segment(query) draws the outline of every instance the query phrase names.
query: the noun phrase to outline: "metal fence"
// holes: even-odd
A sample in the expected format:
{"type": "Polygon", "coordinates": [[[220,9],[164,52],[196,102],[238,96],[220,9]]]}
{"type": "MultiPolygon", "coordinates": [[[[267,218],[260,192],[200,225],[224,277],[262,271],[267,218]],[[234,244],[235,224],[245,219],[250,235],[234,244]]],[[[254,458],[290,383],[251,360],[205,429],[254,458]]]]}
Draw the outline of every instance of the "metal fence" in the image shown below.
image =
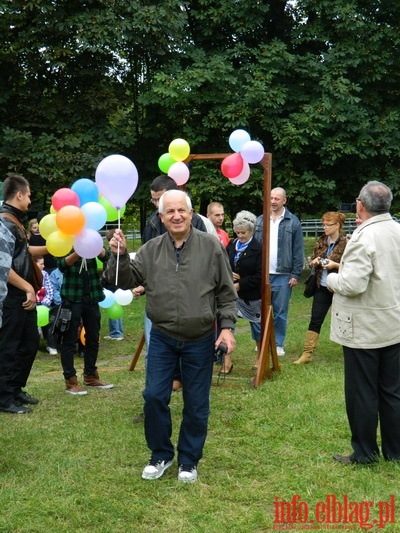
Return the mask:
{"type": "MultiPolygon", "coordinates": [[[[303,236],[307,237],[311,236],[316,237],[324,232],[324,229],[322,225],[321,219],[308,219],[301,222],[303,232],[303,236]]],[[[353,232],[356,228],[356,222],[355,218],[349,218],[345,220],[344,229],[344,233],[349,234],[353,232]]]]}

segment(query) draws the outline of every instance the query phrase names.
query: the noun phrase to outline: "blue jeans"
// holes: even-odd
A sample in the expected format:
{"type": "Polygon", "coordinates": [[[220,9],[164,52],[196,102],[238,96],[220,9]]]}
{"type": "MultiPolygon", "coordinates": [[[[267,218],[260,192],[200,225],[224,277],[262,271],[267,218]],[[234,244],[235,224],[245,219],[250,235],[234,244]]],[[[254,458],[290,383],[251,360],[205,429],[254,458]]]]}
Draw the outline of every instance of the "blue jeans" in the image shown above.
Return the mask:
{"type": "Polygon", "coordinates": [[[289,303],[291,295],[292,289],[289,285],[290,275],[288,274],[270,274],[272,308],[273,308],[274,325],[276,344],[278,346],[284,347],[287,327],[288,313],[289,303]]]}
{"type": "Polygon", "coordinates": [[[172,383],[177,362],[180,358],[181,363],[183,388],[182,390],[184,406],[177,447],[179,464],[197,465],[201,457],[207,433],[209,409],[210,390],[212,377],[215,334],[210,335],[202,339],[190,341],[178,341],[162,333],[153,327],[151,332],[150,343],[147,356],[146,384],[143,396],[145,401],[144,410],[145,417],[144,424],[146,441],[154,459],[171,460],[174,456],[174,447],[171,441],[172,429],[172,423],[169,405],[172,391],[172,383]]]}
{"type": "Polygon", "coordinates": [[[109,336],[115,338],[123,337],[124,335],[123,329],[122,318],[117,318],[119,319],[109,319],[109,336]]]}

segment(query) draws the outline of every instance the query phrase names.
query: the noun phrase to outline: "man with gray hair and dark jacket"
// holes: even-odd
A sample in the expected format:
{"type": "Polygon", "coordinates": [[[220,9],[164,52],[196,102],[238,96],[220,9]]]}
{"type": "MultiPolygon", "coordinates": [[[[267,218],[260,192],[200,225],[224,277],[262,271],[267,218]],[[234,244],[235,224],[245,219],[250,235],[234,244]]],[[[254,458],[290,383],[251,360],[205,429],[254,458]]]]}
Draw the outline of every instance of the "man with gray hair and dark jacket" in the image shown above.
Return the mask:
{"type": "Polygon", "coordinates": [[[237,317],[235,302],[237,298],[227,255],[219,241],[212,235],[196,230],[191,224],[193,213],[190,199],[185,192],[172,190],[164,193],[159,202],[159,213],[168,232],[151,240],[140,248],[132,261],[127,254],[125,236],[117,229],[110,243],[110,249],[114,254],[109,261],[109,276],[114,280],[117,262],[116,256],[119,252],[118,286],[126,289],[142,284],[146,292],[146,311],[153,324],[147,358],[144,414],[145,437],[152,456],[148,464],[143,470],[142,478],[150,480],[159,478],[173,462],[174,447],[171,441],[172,426],[169,405],[173,377],[177,359],[181,360],[184,408],[177,446],[179,471],[178,480],[184,482],[195,482],[197,478],[197,464],[201,457],[207,433],[210,389],[212,377],[215,350],[222,342],[226,347],[227,353],[231,353],[236,345],[233,333],[237,317]],[[219,337],[215,339],[216,320],[220,329],[219,337]]]}

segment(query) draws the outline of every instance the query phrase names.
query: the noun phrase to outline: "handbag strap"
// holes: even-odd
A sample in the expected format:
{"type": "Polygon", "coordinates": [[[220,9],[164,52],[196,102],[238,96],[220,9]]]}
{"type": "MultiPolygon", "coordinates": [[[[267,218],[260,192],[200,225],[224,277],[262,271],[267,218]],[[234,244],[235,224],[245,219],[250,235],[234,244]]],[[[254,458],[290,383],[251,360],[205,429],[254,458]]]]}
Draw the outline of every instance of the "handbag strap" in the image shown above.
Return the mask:
{"type": "Polygon", "coordinates": [[[21,223],[16,216],[10,213],[8,213],[2,212],[4,213],[0,213],[0,215],[2,218],[6,218],[14,222],[17,226],[22,232],[25,236],[26,241],[28,242],[27,234],[25,229],[21,223]]]}

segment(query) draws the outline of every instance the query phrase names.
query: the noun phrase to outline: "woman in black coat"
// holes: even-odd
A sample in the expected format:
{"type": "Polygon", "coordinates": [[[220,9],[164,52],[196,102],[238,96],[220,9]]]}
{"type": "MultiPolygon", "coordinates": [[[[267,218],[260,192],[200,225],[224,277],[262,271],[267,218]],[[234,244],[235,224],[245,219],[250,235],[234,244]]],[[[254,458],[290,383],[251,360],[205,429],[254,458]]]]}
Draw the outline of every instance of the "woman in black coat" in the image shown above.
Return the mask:
{"type": "MultiPolygon", "coordinates": [[[[236,216],[233,222],[233,228],[238,238],[233,240],[228,244],[227,249],[232,270],[234,285],[238,295],[237,305],[238,311],[238,316],[249,321],[251,329],[251,335],[257,346],[258,354],[260,353],[261,333],[261,292],[262,270],[262,245],[253,237],[256,220],[256,216],[252,213],[248,211],[241,211],[236,216]]],[[[223,369],[224,373],[228,373],[232,370],[233,366],[230,360],[225,360],[225,366],[223,369]]],[[[258,366],[256,360],[255,368],[258,366]]]]}

